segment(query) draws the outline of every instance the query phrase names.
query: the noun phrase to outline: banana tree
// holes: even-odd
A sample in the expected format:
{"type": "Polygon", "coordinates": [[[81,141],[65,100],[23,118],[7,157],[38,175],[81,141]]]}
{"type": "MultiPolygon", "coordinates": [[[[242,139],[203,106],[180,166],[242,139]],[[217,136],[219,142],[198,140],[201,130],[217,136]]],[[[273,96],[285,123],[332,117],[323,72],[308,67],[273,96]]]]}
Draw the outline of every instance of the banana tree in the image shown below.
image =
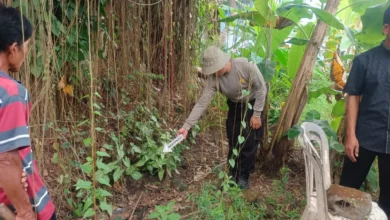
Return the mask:
{"type": "MultiPolygon", "coordinates": [[[[331,26],[349,32],[349,28],[345,26],[327,11],[318,8],[311,5],[305,4],[300,1],[279,4],[275,1],[269,1],[255,0],[254,3],[255,8],[246,13],[239,13],[233,16],[220,20],[226,22],[231,22],[240,19],[249,21],[253,28],[256,38],[252,47],[243,50],[246,56],[258,58],[258,65],[266,81],[270,82],[275,75],[275,70],[276,62],[283,63],[283,60],[287,60],[287,77],[293,80],[298,70],[299,66],[312,34],[314,30],[314,26],[313,22],[307,22],[306,25],[301,25],[301,21],[305,18],[308,20],[312,19],[314,14],[322,21],[331,26]],[[284,54],[281,57],[280,52],[281,45],[290,48],[288,55],[284,54]]],[[[262,150],[267,153],[271,150],[263,145],[262,150]]],[[[269,139],[265,137],[264,139],[266,143],[269,139]]],[[[296,109],[301,112],[303,109],[296,109]]],[[[273,147],[274,142],[269,146],[273,147]]],[[[269,130],[265,126],[265,131],[269,130]]],[[[264,115],[267,116],[266,110],[264,115]]]]}
{"type": "MultiPolygon", "coordinates": [[[[306,69],[310,66],[302,65],[307,71],[303,85],[296,86],[291,82],[297,78],[304,55],[314,31],[315,25],[314,18],[331,27],[325,46],[320,42],[315,42],[317,47],[323,46],[327,48],[316,61],[318,52],[313,55],[315,63],[320,60],[326,64],[332,62],[336,51],[341,51],[340,59],[344,62],[348,61],[345,70],[346,72],[349,64],[353,57],[349,54],[358,53],[381,40],[381,36],[368,26],[368,19],[372,20],[375,13],[380,13],[376,7],[383,9],[384,5],[380,5],[385,0],[342,0],[340,10],[334,15],[339,1],[333,2],[328,1],[328,5],[332,5],[332,11],[323,9],[325,1],[320,1],[324,3],[320,7],[303,3],[298,0],[292,2],[255,0],[254,7],[245,8],[245,12],[237,10],[234,16],[226,17],[222,15],[221,22],[225,22],[239,30],[234,34],[242,36],[229,49],[238,51],[238,55],[247,57],[251,60],[257,62],[267,83],[273,85],[283,83],[290,89],[290,87],[307,87],[313,71],[306,69]],[[358,22],[347,22],[359,20],[362,14],[363,30],[358,32],[358,22]],[[239,24],[234,22],[238,20],[246,22],[239,24]],[[371,8],[366,11],[367,6],[371,8]]],[[[336,131],[342,122],[344,111],[344,101],[339,91],[326,87],[310,91],[306,90],[308,97],[301,100],[303,93],[298,96],[298,108],[291,112],[286,123],[286,112],[282,113],[274,135],[268,148],[263,144],[263,153],[269,154],[271,148],[281,159],[285,157],[291,143],[287,138],[294,139],[288,136],[288,131],[299,119],[308,98],[318,98],[321,94],[336,95],[337,101],[332,112],[333,119],[328,125],[336,131]],[[282,142],[286,143],[285,147],[279,148],[282,142]]],[[[291,95],[292,89],[287,103],[292,100],[297,99],[297,94],[291,95]]],[[[263,114],[268,120],[268,104],[263,114]]],[[[337,140],[332,140],[334,146],[339,147],[337,140]]],[[[269,141],[265,133],[264,144],[269,141]]],[[[272,85],[270,95],[274,99],[272,85]]],[[[381,24],[377,17],[374,23],[381,24]]],[[[284,109],[292,110],[288,106],[284,105],[284,109]]],[[[344,82],[346,74],[344,73],[344,82]]]]}
{"type": "MultiPolygon", "coordinates": [[[[236,31],[233,35],[240,36],[230,49],[234,50],[240,47],[238,55],[246,57],[257,63],[269,87],[270,83],[282,78],[291,86],[291,79],[293,79],[298,67],[299,59],[303,56],[303,52],[309,40],[314,27],[313,22],[309,21],[308,25],[301,25],[303,19],[309,20],[313,18],[313,12],[321,15],[326,18],[328,15],[321,12],[309,5],[300,3],[302,1],[296,1],[288,4],[278,1],[271,0],[267,1],[261,0],[254,0],[254,7],[246,8],[247,12],[236,11],[234,16],[226,17],[220,12],[222,19],[219,21],[229,23],[236,31]],[[287,48],[291,48],[291,53],[285,53],[287,48]],[[245,21],[242,25],[236,21],[245,21]]],[[[268,113],[269,108],[268,96],[263,115],[264,126],[264,130],[268,131],[268,113]]],[[[264,134],[262,151],[267,152],[268,139],[266,131],[264,134]]]]}
{"type": "MultiPolygon", "coordinates": [[[[387,0],[377,0],[371,1],[357,0],[345,0],[341,2],[340,9],[335,15],[351,30],[349,33],[353,38],[342,34],[340,30],[332,29],[328,37],[326,44],[326,49],[322,54],[329,67],[331,81],[333,81],[332,85],[314,90],[309,92],[309,99],[316,99],[325,94],[327,98],[334,96],[335,101],[331,113],[332,120],[328,123],[321,123],[325,121],[320,121],[320,114],[310,114],[318,116],[317,118],[309,117],[311,121],[316,121],[326,131],[330,140],[332,173],[334,182],[338,182],[337,179],[341,170],[341,163],[343,159],[344,145],[343,147],[346,126],[344,117],[345,111],[345,104],[344,95],[342,91],[346,82],[348,71],[351,67],[353,58],[358,54],[377,45],[383,40],[383,36],[379,34],[374,33],[381,32],[382,26],[382,18],[377,14],[383,14],[384,10],[390,5],[387,0]],[[361,26],[362,22],[363,28],[361,26]]],[[[372,166],[364,185],[375,191],[378,189],[378,177],[376,167],[372,166]]],[[[288,132],[288,138],[293,139],[301,132],[298,126],[293,126],[288,132]]]]}

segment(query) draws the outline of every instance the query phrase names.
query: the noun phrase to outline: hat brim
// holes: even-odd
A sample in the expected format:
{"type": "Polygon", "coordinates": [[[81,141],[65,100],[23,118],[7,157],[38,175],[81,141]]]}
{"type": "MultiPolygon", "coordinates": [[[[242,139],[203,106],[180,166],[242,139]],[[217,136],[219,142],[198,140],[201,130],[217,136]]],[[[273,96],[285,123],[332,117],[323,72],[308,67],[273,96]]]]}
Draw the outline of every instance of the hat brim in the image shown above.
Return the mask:
{"type": "Polygon", "coordinates": [[[202,73],[205,75],[210,75],[214,73],[215,73],[220,70],[230,61],[231,57],[231,55],[226,53],[223,53],[223,54],[219,61],[215,64],[209,67],[202,66],[202,73]]]}

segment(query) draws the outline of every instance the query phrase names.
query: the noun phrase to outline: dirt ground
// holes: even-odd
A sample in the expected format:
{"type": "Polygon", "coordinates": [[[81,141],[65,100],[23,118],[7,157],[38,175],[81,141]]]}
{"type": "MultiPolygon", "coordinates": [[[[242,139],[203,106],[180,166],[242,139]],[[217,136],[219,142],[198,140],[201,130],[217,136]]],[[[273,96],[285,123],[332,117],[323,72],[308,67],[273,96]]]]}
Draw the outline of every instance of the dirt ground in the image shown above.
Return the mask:
{"type": "MultiPolygon", "coordinates": [[[[161,183],[157,177],[147,175],[146,173],[141,180],[137,181],[128,178],[126,182],[116,184],[109,191],[114,195],[113,200],[114,215],[109,219],[131,219],[136,220],[147,219],[147,217],[156,205],[165,205],[171,201],[175,201],[174,210],[184,216],[192,217],[197,210],[194,204],[187,200],[189,194],[194,195],[199,194],[203,186],[208,182],[218,184],[218,172],[215,172],[216,168],[225,169],[226,163],[226,154],[222,151],[227,148],[227,142],[223,142],[221,147],[220,141],[213,140],[214,135],[210,132],[202,137],[198,137],[196,145],[183,152],[183,163],[178,169],[180,173],[172,177],[166,177],[161,183]]],[[[266,167],[263,168],[259,167],[260,161],[257,161],[256,171],[250,176],[250,189],[255,192],[265,196],[269,194],[273,191],[273,181],[281,178],[278,174],[266,167]]],[[[288,187],[292,189],[294,193],[298,197],[302,197],[304,190],[304,167],[300,156],[294,155],[289,163],[290,173],[288,187]]],[[[46,160],[45,167],[42,172],[46,183],[54,201],[59,201],[63,196],[63,187],[57,183],[58,178],[59,168],[50,164],[50,160],[46,160]]],[[[56,203],[58,219],[72,219],[69,210],[64,202],[60,202],[60,205],[56,203]]],[[[109,218],[101,216],[97,219],[107,219],[109,218]]],[[[55,152],[46,152],[51,154],[55,152]]]]}
{"type": "MultiPolygon", "coordinates": [[[[180,213],[183,219],[197,216],[198,210],[195,204],[188,200],[188,195],[199,195],[206,183],[211,183],[219,187],[220,181],[218,178],[219,170],[226,169],[227,142],[216,137],[220,137],[220,130],[207,129],[209,130],[200,134],[196,139],[197,144],[193,144],[189,150],[184,150],[182,154],[183,158],[183,162],[178,169],[180,174],[176,174],[172,177],[166,177],[163,181],[159,181],[158,176],[151,176],[145,173],[142,178],[138,181],[128,178],[121,182],[114,184],[112,188],[107,190],[114,194],[112,203],[114,212],[111,218],[101,215],[97,219],[111,219],[115,220],[126,219],[136,220],[147,219],[147,217],[154,209],[156,205],[165,205],[171,201],[175,202],[174,211],[180,213]]],[[[58,219],[76,219],[72,217],[71,209],[66,203],[66,199],[63,194],[65,185],[58,184],[59,173],[62,173],[59,167],[50,162],[55,150],[51,150],[44,153],[46,155],[44,168],[41,172],[57,208],[58,219]]],[[[249,194],[264,198],[272,196],[275,189],[274,181],[282,179],[280,174],[270,165],[257,160],[255,172],[250,176],[250,189],[249,194]]],[[[302,154],[299,148],[295,148],[289,155],[289,160],[286,165],[289,169],[287,191],[292,193],[295,198],[299,201],[304,201],[305,197],[305,177],[304,164],[302,154]]],[[[372,193],[374,201],[377,199],[377,195],[372,193]]],[[[69,190],[73,189],[73,185],[69,184],[69,190]]],[[[81,174],[73,175],[74,179],[81,174]]]]}
{"type": "MultiPolygon", "coordinates": [[[[192,144],[190,150],[184,150],[182,154],[183,158],[183,162],[178,169],[180,174],[176,174],[172,177],[166,177],[161,183],[157,176],[151,176],[145,173],[138,182],[129,177],[122,181],[114,184],[112,188],[107,190],[114,195],[112,199],[113,209],[113,215],[110,219],[129,219],[136,220],[147,219],[147,217],[154,209],[156,205],[165,205],[171,201],[175,201],[174,209],[185,219],[188,217],[195,217],[198,211],[196,205],[187,199],[189,195],[198,195],[207,182],[218,186],[219,182],[218,177],[218,171],[226,168],[227,142],[224,138],[219,138],[225,134],[215,127],[213,128],[207,128],[205,132],[200,133],[196,139],[196,144],[192,144]]],[[[48,148],[44,153],[43,164],[41,172],[51,195],[55,203],[57,210],[58,219],[74,219],[71,212],[72,208],[67,205],[68,196],[64,195],[64,189],[74,190],[74,183],[81,174],[79,173],[71,173],[67,170],[64,170],[59,166],[52,164],[51,159],[55,151],[53,147],[48,148]],[[58,179],[61,173],[68,173],[71,180],[68,185],[58,184],[58,179]]],[[[282,178],[272,165],[257,160],[255,171],[250,178],[250,193],[264,198],[271,196],[274,191],[274,181],[282,178]]],[[[288,156],[289,160],[286,165],[290,171],[288,177],[287,191],[291,192],[295,198],[300,201],[304,201],[305,195],[305,182],[304,163],[301,151],[296,147],[288,156]]],[[[99,216],[98,219],[109,219],[105,216],[99,216]]],[[[52,146],[54,143],[48,143],[47,146],[52,146]]],[[[214,116],[210,118],[219,118],[214,116]]]]}
{"type": "MultiPolygon", "coordinates": [[[[196,217],[197,207],[191,202],[187,200],[189,195],[195,195],[199,194],[206,183],[211,183],[218,186],[219,182],[218,177],[219,170],[226,169],[227,141],[220,139],[221,131],[217,129],[208,128],[206,132],[202,132],[196,139],[197,144],[193,144],[189,150],[184,150],[182,154],[183,158],[183,163],[178,169],[180,174],[176,174],[172,177],[166,177],[161,183],[157,176],[151,176],[145,173],[141,179],[136,181],[129,177],[122,182],[115,183],[112,188],[107,190],[114,195],[112,199],[113,208],[114,212],[111,218],[104,216],[99,216],[98,219],[129,219],[135,220],[146,219],[148,215],[152,212],[156,205],[165,205],[171,201],[175,201],[174,209],[184,217],[196,217]]],[[[72,181],[67,185],[57,183],[60,173],[70,173],[63,170],[58,166],[51,163],[51,159],[55,151],[51,149],[45,152],[44,165],[41,172],[57,208],[58,219],[73,219],[71,211],[73,209],[66,204],[67,196],[63,194],[64,188],[73,189],[74,182],[80,174],[69,174],[72,181]]],[[[262,161],[257,161],[255,171],[250,178],[250,192],[265,197],[271,195],[274,190],[273,181],[281,179],[279,173],[266,164],[260,165],[262,161]]],[[[287,166],[290,170],[287,190],[293,193],[296,198],[303,200],[305,196],[305,180],[303,159],[300,151],[296,150],[290,153],[287,166]]]]}
{"type": "MultiPolygon", "coordinates": [[[[227,141],[222,143],[222,148],[220,142],[213,140],[213,132],[209,132],[203,137],[199,137],[197,146],[193,146],[188,150],[183,152],[184,161],[179,170],[180,174],[171,178],[167,177],[161,183],[157,177],[146,176],[139,181],[129,180],[126,187],[121,195],[117,197],[113,203],[116,205],[114,215],[111,219],[118,217],[125,219],[132,219],[136,220],[147,219],[147,217],[156,205],[165,205],[171,201],[175,201],[176,205],[174,207],[175,211],[181,214],[183,218],[196,216],[197,209],[194,204],[187,200],[189,194],[193,195],[201,192],[202,187],[208,182],[218,184],[218,172],[212,172],[219,168],[225,169],[226,161],[226,154],[222,149],[227,149],[227,141]]],[[[258,195],[266,196],[273,192],[273,181],[280,178],[277,172],[271,170],[266,166],[263,168],[257,166],[256,172],[250,176],[250,190],[258,195]]],[[[304,193],[305,181],[303,160],[298,151],[291,155],[291,159],[288,164],[290,171],[288,187],[297,198],[304,198],[304,193]]],[[[259,160],[256,164],[260,164],[259,160]]]]}

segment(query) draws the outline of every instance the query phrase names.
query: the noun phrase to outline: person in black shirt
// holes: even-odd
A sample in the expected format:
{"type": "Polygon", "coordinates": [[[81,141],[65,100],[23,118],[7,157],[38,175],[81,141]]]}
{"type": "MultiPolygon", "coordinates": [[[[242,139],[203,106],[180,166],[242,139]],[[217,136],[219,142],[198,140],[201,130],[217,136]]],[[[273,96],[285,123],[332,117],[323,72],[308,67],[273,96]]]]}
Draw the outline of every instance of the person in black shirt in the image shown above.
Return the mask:
{"type": "Polygon", "coordinates": [[[380,195],[378,204],[385,212],[388,217],[390,217],[390,7],[385,11],[383,31],[387,38],[380,45],[357,56],[353,61],[352,68],[343,92],[348,93],[346,105],[347,132],[345,149],[346,153],[341,177],[340,181],[340,185],[360,189],[376,157],[378,157],[379,177],[380,195]]]}

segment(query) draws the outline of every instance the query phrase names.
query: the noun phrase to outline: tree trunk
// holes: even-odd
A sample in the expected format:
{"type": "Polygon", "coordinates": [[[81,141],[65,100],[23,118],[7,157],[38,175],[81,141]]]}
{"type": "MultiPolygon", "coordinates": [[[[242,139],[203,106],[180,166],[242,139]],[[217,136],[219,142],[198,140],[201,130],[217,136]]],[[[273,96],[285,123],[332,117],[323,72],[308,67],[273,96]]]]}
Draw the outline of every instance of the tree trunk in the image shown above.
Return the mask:
{"type": "MultiPolygon", "coordinates": [[[[268,119],[270,107],[269,98],[269,93],[267,93],[264,107],[263,111],[261,115],[262,127],[261,133],[260,148],[258,155],[258,159],[261,161],[266,158],[268,151],[269,153],[269,148],[270,146],[268,145],[269,141],[269,137],[268,132],[269,128],[268,119]]],[[[269,91],[270,86],[268,82],[267,85],[267,91],[269,91]]]]}
{"type": "MultiPolygon", "coordinates": [[[[285,163],[287,158],[287,154],[293,142],[287,139],[289,137],[283,136],[293,125],[297,123],[306,104],[308,96],[308,87],[320,48],[329,26],[319,19],[318,22],[308,45],[293,83],[287,101],[284,106],[273,137],[271,143],[271,147],[273,154],[276,158],[276,162],[281,165],[285,163]]],[[[340,3],[340,0],[328,0],[325,10],[331,14],[335,13],[340,3]]]]}
{"type": "MultiPolygon", "coordinates": [[[[332,149],[330,151],[330,168],[332,180],[333,185],[334,184],[338,184],[340,175],[341,173],[341,166],[340,166],[343,160],[343,154],[340,153],[332,149]]],[[[345,141],[346,124],[346,120],[345,115],[341,120],[337,133],[339,143],[342,143],[342,145],[345,141]]]]}

